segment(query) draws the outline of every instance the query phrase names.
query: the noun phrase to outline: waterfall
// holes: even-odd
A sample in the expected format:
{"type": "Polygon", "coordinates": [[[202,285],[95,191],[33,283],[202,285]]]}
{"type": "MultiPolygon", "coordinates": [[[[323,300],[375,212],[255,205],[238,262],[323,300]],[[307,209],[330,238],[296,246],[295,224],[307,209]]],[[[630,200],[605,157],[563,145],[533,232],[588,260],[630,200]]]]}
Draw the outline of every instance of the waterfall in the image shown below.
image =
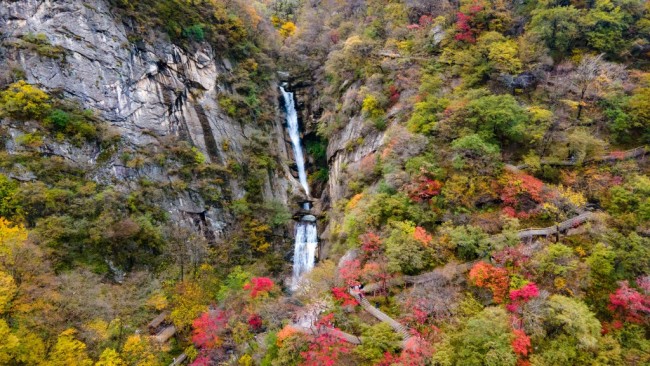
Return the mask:
{"type": "Polygon", "coordinates": [[[293,274],[291,287],[295,291],[299,286],[302,275],[308,272],[313,268],[317,245],[317,228],[315,222],[301,220],[296,225],[295,244],[294,251],[293,274]]]}
{"type": "Polygon", "coordinates": [[[285,91],[284,87],[280,87],[284,99],[286,110],[287,129],[292,143],[293,150],[298,172],[299,180],[308,198],[310,195],[305,166],[298,121],[297,112],[295,108],[295,102],[293,93],[285,91]]]}
{"type": "MultiPolygon", "coordinates": [[[[296,290],[300,286],[300,282],[302,275],[310,271],[314,266],[316,250],[318,243],[318,236],[316,224],[316,218],[312,215],[308,214],[301,217],[300,221],[296,222],[295,233],[293,269],[293,274],[291,286],[292,290],[296,290]]],[[[293,92],[287,92],[281,85],[280,89],[282,93],[285,105],[287,125],[288,132],[291,140],[298,173],[299,180],[308,198],[310,197],[309,187],[306,173],[297,114],[293,92]]],[[[304,202],[301,208],[306,211],[310,211],[310,202],[304,202]]]]}

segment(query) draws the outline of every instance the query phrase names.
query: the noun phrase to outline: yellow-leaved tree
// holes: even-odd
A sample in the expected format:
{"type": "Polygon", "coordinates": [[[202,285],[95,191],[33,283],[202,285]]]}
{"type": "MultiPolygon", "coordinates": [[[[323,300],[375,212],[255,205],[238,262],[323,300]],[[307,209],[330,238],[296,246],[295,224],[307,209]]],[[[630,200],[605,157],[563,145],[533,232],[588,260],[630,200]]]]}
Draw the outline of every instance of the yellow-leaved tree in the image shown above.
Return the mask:
{"type": "Polygon", "coordinates": [[[21,225],[15,225],[0,216],[0,268],[7,270],[13,266],[15,262],[15,257],[17,254],[17,248],[21,247],[27,239],[28,234],[26,229],[21,225]]]}
{"type": "Polygon", "coordinates": [[[90,366],[93,364],[92,360],[88,357],[85,344],[75,338],[76,331],[73,329],[67,329],[60,334],[54,347],[50,353],[48,359],[41,364],[41,366],[68,366],[72,365],[81,366],[90,366]]]}
{"type": "Polygon", "coordinates": [[[295,32],[297,28],[295,24],[293,22],[289,21],[282,25],[279,31],[280,35],[285,38],[292,36],[295,32]]]}
{"type": "Polygon", "coordinates": [[[122,359],[117,351],[111,348],[108,348],[103,351],[98,360],[95,364],[95,366],[125,366],[127,365],[123,359],[122,359]]]}
{"type": "Polygon", "coordinates": [[[135,334],[127,338],[122,350],[122,355],[129,365],[144,366],[157,366],[161,364],[156,357],[154,352],[156,348],[150,339],[139,334],[135,334]]]}

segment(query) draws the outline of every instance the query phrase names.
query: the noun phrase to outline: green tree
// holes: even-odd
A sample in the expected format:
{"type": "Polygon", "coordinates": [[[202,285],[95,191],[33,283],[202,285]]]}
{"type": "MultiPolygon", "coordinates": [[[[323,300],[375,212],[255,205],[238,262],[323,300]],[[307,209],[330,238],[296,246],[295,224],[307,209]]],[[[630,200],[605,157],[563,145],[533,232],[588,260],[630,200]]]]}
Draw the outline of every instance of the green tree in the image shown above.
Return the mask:
{"type": "Polygon", "coordinates": [[[528,119],[528,114],[526,110],[520,106],[516,99],[510,95],[489,95],[470,101],[462,112],[460,117],[464,120],[463,124],[471,131],[478,134],[487,141],[493,143],[499,143],[503,144],[504,140],[517,141],[522,141],[526,132],[526,127],[525,123],[528,119]]]}
{"type": "Polygon", "coordinates": [[[20,207],[19,203],[16,198],[16,194],[18,190],[18,184],[4,175],[0,174],[0,216],[5,218],[10,219],[20,211],[20,207]]]}
{"type": "Polygon", "coordinates": [[[492,31],[483,33],[477,40],[476,44],[469,44],[452,48],[448,48],[444,50],[441,60],[445,61],[451,64],[455,72],[464,78],[464,82],[468,85],[474,85],[482,83],[501,74],[518,74],[522,69],[523,65],[521,61],[518,57],[519,49],[518,43],[511,39],[506,38],[500,33],[492,31]]]}
{"type": "Polygon", "coordinates": [[[414,238],[415,226],[412,222],[393,222],[391,225],[393,228],[384,243],[390,271],[396,272],[400,271],[406,274],[413,274],[418,272],[428,265],[425,251],[421,243],[414,238]]]}
{"type": "Polygon", "coordinates": [[[581,11],[572,6],[556,7],[545,9],[539,9],[532,12],[533,17],[528,25],[528,30],[536,34],[545,41],[548,48],[559,56],[563,56],[573,45],[579,39],[581,31],[581,11]]]}
{"type": "Polygon", "coordinates": [[[511,329],[509,316],[502,307],[489,307],[467,320],[463,327],[459,332],[451,334],[448,340],[434,356],[434,363],[468,366],[482,366],[486,365],[495,366],[514,366],[518,360],[512,348],[511,343],[514,337],[511,329]]]}
{"type": "Polygon", "coordinates": [[[646,75],[643,81],[642,86],[635,89],[633,94],[628,103],[627,108],[633,123],[632,128],[633,128],[643,133],[646,140],[650,138],[648,131],[650,126],[650,75],[646,75]]]}
{"type": "Polygon", "coordinates": [[[582,364],[592,364],[592,359],[597,353],[600,347],[601,337],[601,324],[585,304],[579,300],[559,295],[552,295],[546,305],[545,324],[547,337],[532,340],[538,345],[537,350],[531,357],[532,363],[537,365],[582,364]]]}
{"type": "Polygon", "coordinates": [[[393,353],[399,350],[401,341],[402,341],[401,336],[397,333],[386,323],[382,322],[367,328],[361,335],[362,343],[360,346],[356,347],[354,352],[358,355],[365,361],[364,365],[373,365],[380,361],[386,352],[393,353]]]}
{"type": "Polygon", "coordinates": [[[577,268],[578,262],[574,254],[572,249],[560,243],[556,243],[548,246],[545,250],[538,255],[539,261],[539,268],[542,273],[553,276],[563,276],[577,268]]]}
{"type": "Polygon", "coordinates": [[[622,53],[625,49],[626,41],[622,34],[627,27],[624,19],[625,15],[621,10],[619,6],[615,6],[611,0],[596,0],[596,4],[594,8],[590,10],[585,18],[586,32],[586,37],[589,45],[599,51],[614,55],[622,53]]]}
{"type": "Polygon", "coordinates": [[[459,257],[465,260],[471,260],[486,256],[489,252],[490,245],[489,236],[479,227],[471,225],[467,225],[465,226],[456,226],[458,227],[443,226],[440,233],[449,237],[452,247],[456,248],[459,257]]]}

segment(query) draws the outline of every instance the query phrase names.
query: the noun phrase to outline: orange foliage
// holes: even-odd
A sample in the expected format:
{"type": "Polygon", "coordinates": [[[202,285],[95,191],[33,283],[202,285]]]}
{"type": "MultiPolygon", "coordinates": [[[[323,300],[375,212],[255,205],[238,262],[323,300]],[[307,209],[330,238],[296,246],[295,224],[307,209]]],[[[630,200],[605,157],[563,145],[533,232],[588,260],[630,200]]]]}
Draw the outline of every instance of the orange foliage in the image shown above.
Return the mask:
{"type": "Polygon", "coordinates": [[[433,237],[423,228],[419,226],[417,226],[414,232],[414,238],[425,246],[429,246],[432,242],[433,241],[433,237]]]}
{"type": "Polygon", "coordinates": [[[478,287],[491,289],[494,301],[499,304],[503,302],[508,292],[509,286],[509,276],[507,270],[502,268],[496,267],[484,262],[479,262],[470,270],[469,277],[472,283],[478,287]]]}
{"type": "Polygon", "coordinates": [[[363,197],[363,195],[364,194],[360,193],[352,197],[347,204],[346,207],[347,210],[351,210],[355,208],[359,202],[363,197]]]}
{"type": "Polygon", "coordinates": [[[276,343],[280,348],[282,345],[283,341],[298,333],[298,331],[293,327],[289,325],[285,325],[279,332],[278,330],[276,343]]]}

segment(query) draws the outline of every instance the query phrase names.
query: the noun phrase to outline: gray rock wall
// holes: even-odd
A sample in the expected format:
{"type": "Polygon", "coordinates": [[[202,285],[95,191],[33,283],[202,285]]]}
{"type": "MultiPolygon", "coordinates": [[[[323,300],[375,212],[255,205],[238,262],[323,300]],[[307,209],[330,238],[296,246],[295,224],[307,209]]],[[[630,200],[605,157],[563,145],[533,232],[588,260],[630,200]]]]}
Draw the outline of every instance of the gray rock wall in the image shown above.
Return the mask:
{"type": "MultiPolygon", "coordinates": [[[[6,68],[18,66],[26,72],[26,81],[48,91],[61,91],[65,97],[78,101],[86,108],[94,110],[120,133],[125,144],[135,148],[143,148],[158,143],[158,137],[170,136],[189,140],[211,161],[224,164],[229,158],[241,163],[243,156],[243,145],[253,131],[252,127],[244,127],[227,117],[219,107],[216,96],[224,86],[217,82],[219,74],[230,72],[231,62],[217,54],[206,44],[190,54],[168,41],[162,34],[154,44],[132,43],[128,40],[126,29],[110,11],[108,4],[103,0],[28,0],[14,1],[0,0],[0,33],[5,43],[20,42],[21,37],[28,34],[44,34],[53,46],[61,46],[66,54],[63,59],[48,58],[31,51],[18,48],[6,48],[0,54],[0,67],[6,68]],[[228,142],[228,151],[224,151],[224,141],[228,142]]],[[[218,235],[227,225],[228,217],[224,212],[205,206],[199,196],[186,193],[162,203],[176,219],[181,220],[195,214],[203,214],[218,235]]],[[[143,177],[153,181],[165,181],[170,179],[161,168],[153,166],[137,169],[125,167],[115,156],[113,160],[98,168],[97,180],[127,187],[129,182],[143,177]]],[[[265,198],[287,203],[291,184],[285,171],[270,174],[264,190],[265,198]]],[[[66,146],[58,146],[59,153],[72,161],[94,164],[97,152],[86,152],[66,146]]],[[[234,199],[244,195],[240,182],[232,179],[229,183],[234,199]]],[[[278,125],[265,132],[274,136],[270,141],[281,141],[281,121],[278,117],[278,125]]],[[[289,158],[285,150],[278,149],[281,161],[289,158]]]]}

